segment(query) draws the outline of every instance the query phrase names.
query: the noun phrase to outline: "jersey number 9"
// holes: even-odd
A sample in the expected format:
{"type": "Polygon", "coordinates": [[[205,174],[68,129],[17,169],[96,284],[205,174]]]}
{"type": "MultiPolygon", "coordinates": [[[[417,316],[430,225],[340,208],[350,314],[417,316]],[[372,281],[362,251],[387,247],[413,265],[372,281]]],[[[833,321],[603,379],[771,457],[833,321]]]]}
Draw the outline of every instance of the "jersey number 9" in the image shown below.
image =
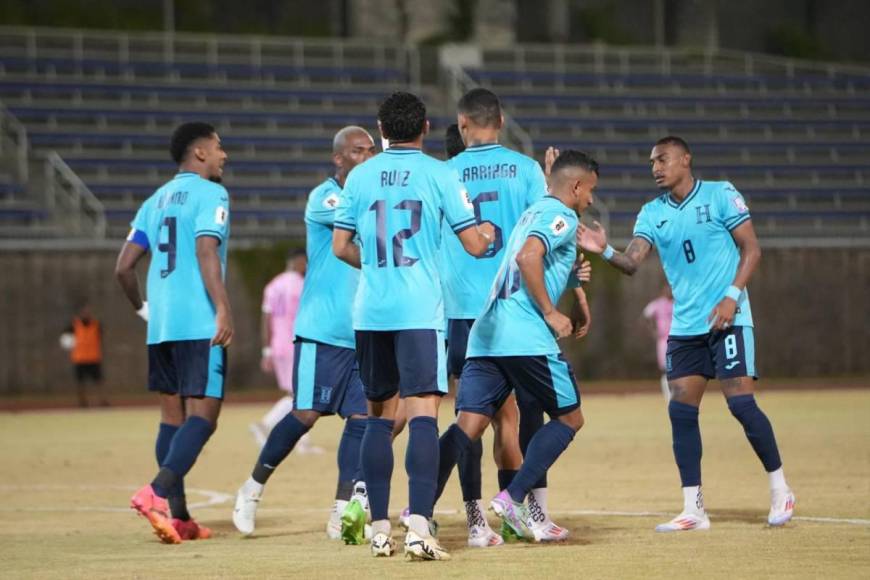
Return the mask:
{"type": "Polygon", "coordinates": [[[160,270],[161,278],[165,278],[175,270],[176,264],[176,228],[177,217],[165,217],[161,229],[161,239],[164,226],[167,229],[166,242],[160,242],[156,248],[161,252],[167,253],[167,264],[166,268],[160,270]]]}

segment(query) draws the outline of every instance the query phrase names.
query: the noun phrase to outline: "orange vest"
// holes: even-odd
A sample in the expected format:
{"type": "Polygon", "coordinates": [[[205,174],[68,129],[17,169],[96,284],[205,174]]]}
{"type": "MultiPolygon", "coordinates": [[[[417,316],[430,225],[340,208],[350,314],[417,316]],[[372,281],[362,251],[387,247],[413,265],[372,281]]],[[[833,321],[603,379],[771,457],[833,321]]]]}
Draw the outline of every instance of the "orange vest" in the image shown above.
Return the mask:
{"type": "Polygon", "coordinates": [[[74,318],[72,323],[75,340],[75,345],[71,352],[71,359],[74,364],[93,364],[102,362],[101,340],[100,323],[95,319],[91,319],[88,324],[84,324],[82,320],[78,318],[74,318]]]}

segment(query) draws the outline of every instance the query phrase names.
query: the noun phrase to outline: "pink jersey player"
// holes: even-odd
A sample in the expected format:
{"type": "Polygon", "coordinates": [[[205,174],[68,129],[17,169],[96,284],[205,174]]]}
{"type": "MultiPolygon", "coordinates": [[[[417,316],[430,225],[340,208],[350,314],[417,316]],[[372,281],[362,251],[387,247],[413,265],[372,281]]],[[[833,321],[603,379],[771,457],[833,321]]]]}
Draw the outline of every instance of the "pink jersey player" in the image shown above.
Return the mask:
{"type": "Polygon", "coordinates": [[[670,288],[666,286],[662,295],[647,304],[643,311],[643,316],[653,322],[655,331],[656,341],[657,362],[660,370],[665,372],[667,344],[667,341],[670,330],[673,311],[673,299],[671,293],[670,288]]]}
{"type": "Polygon", "coordinates": [[[263,298],[262,311],[268,320],[268,350],[264,349],[264,358],[270,358],[280,389],[291,393],[293,389],[292,381],[294,356],[294,327],[304,280],[303,274],[293,269],[284,272],[273,279],[265,288],[263,298]]]}

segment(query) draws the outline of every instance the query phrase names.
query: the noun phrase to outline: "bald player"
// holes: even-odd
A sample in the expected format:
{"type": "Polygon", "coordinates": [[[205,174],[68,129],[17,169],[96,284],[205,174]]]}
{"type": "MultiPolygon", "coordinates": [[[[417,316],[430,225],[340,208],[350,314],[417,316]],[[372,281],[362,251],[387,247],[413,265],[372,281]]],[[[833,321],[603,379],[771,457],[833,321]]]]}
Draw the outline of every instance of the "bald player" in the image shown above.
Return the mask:
{"type": "Polygon", "coordinates": [[[347,126],[334,136],[332,158],[336,173],[310,192],[305,213],[308,267],[295,326],[295,337],[285,337],[295,342],[295,361],[293,377],[294,407],[272,430],[248,479],[238,491],[233,516],[234,525],[245,536],[254,532],[257,507],[268,479],[297,443],[321,416],[337,414],[346,420],[338,452],[338,481],[333,512],[327,525],[327,535],[334,540],[340,538],[341,530],[340,516],[352,493],[359,463],[359,452],[367,418],[366,400],[357,365],[351,311],[360,273],[334,256],[331,249],[333,224],[341,190],[350,171],[373,156],[376,152],[372,136],[362,127],[347,126]]]}

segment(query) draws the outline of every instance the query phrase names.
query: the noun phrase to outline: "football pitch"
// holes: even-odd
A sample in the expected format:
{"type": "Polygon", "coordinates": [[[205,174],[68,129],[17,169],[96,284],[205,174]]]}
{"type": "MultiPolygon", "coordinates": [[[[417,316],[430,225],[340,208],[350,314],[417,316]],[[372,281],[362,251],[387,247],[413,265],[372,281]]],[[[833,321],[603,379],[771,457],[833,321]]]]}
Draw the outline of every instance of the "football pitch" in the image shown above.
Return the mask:
{"type": "MultiPolygon", "coordinates": [[[[328,450],[325,455],[290,456],[269,483],[259,510],[256,535],[242,540],[231,525],[232,497],[253,466],[257,451],[246,426],[264,413],[266,404],[226,404],[218,429],[186,481],[193,515],[216,532],[214,539],[169,546],[158,543],[146,522],[127,508],[131,493],[155,474],[154,439],[159,418],[157,409],[144,407],[86,411],[43,411],[0,414],[0,559],[3,578],[170,578],[179,577],[416,578],[658,578],[691,577],[870,578],[870,390],[826,390],[776,391],[759,394],[759,401],[774,425],[789,482],[797,496],[796,519],[781,529],[767,528],[768,492],[766,475],[713,383],[702,408],[704,493],[713,528],[709,532],[656,534],[652,527],[680,511],[682,497],[670,447],[670,428],[663,398],[653,395],[587,395],[583,401],[586,425],[550,473],[550,508],[556,522],[572,530],[570,541],[559,545],[513,544],[491,549],[467,549],[459,489],[455,474],[436,510],[442,543],[454,556],[451,562],[407,563],[399,554],[391,559],[372,559],[366,546],[348,546],[326,539],[324,529],[335,488],[335,451],[343,424],[335,419],[325,419],[312,430],[312,441],[328,450]]],[[[391,512],[397,514],[408,500],[403,461],[406,433],[397,440],[391,512]]],[[[484,462],[484,499],[497,492],[488,436],[484,462]]],[[[442,405],[442,431],[452,418],[452,400],[442,405]]]]}

